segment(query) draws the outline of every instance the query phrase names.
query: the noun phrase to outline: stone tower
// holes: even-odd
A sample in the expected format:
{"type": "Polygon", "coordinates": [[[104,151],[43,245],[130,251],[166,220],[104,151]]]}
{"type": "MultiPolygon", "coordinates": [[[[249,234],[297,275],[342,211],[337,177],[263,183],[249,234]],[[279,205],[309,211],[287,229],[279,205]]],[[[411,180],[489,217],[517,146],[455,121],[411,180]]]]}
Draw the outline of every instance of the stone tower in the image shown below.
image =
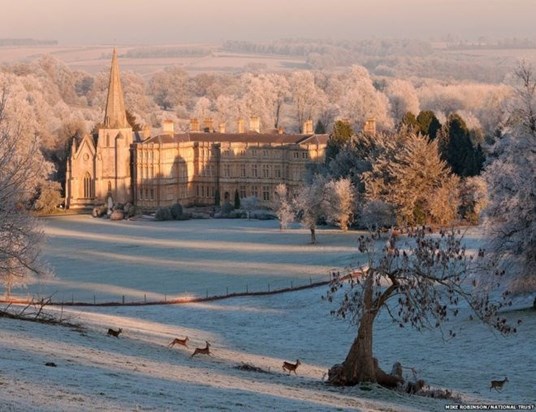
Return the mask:
{"type": "Polygon", "coordinates": [[[130,165],[131,153],[130,147],[133,142],[133,131],[127,121],[122,87],[120,77],[120,73],[116,50],[114,48],[112,60],[105,113],[103,125],[99,130],[96,150],[95,175],[95,195],[98,200],[104,200],[110,193],[114,202],[125,203],[132,200],[131,187],[131,169],[130,165]]]}
{"type": "Polygon", "coordinates": [[[119,67],[116,50],[114,48],[111,67],[107,100],[103,124],[98,133],[98,138],[96,142],[91,136],[85,136],[78,145],[74,143],[67,164],[66,193],[66,207],[71,208],[86,208],[105,203],[107,198],[110,194],[115,202],[124,203],[132,201],[131,176],[131,145],[133,141],[133,131],[127,121],[119,67]]]}

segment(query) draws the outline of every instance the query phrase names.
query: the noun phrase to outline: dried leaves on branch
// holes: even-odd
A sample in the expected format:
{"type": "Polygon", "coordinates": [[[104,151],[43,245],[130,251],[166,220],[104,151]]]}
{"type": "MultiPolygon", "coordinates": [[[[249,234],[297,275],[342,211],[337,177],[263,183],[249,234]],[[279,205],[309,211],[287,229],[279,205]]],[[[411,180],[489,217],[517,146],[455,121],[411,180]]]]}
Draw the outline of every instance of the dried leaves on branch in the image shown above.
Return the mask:
{"type": "Polygon", "coordinates": [[[370,236],[361,236],[358,240],[358,251],[368,256],[368,265],[351,278],[334,275],[326,298],[330,301],[336,301],[340,304],[332,313],[337,316],[352,321],[358,328],[357,336],[343,364],[336,367],[336,371],[330,374],[330,382],[334,384],[351,385],[366,381],[378,382],[381,372],[374,361],[372,346],[373,324],[380,311],[384,310],[399,327],[411,326],[418,330],[429,328],[440,328],[446,338],[456,337],[456,331],[445,327],[448,321],[466,310],[473,316],[504,334],[513,333],[517,330],[498,314],[499,310],[511,304],[509,291],[504,290],[496,303],[491,298],[492,288],[501,284],[504,272],[483,266],[482,253],[470,254],[463,244],[463,236],[454,231],[443,231],[438,235],[429,235],[424,227],[401,240],[392,235],[382,249],[378,251],[378,242],[370,236]]]}

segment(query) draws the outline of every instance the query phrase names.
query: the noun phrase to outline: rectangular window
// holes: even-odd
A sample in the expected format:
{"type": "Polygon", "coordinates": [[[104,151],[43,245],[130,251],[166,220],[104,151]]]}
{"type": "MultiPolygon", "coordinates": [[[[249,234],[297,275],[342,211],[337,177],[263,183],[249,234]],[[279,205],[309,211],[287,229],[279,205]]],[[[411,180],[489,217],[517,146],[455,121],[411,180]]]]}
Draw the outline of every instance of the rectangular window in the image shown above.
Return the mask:
{"type": "Polygon", "coordinates": [[[252,186],[251,191],[251,195],[255,197],[258,197],[258,187],[256,186],[252,186]]]}
{"type": "Polygon", "coordinates": [[[246,177],[246,166],[245,164],[241,164],[240,166],[241,172],[241,177],[246,177]]]}
{"type": "Polygon", "coordinates": [[[267,165],[263,165],[262,169],[263,173],[263,177],[265,178],[269,178],[269,166],[267,165]]]}
{"type": "Polygon", "coordinates": [[[251,174],[253,178],[254,176],[254,178],[258,177],[258,169],[257,164],[254,164],[250,167],[252,168],[252,172],[251,174]]]}
{"type": "Polygon", "coordinates": [[[239,188],[239,192],[240,198],[245,198],[246,196],[246,187],[243,185],[242,184],[239,188]]]}
{"type": "Polygon", "coordinates": [[[281,178],[281,166],[277,165],[275,166],[274,167],[274,172],[275,178],[281,178]]]}
{"type": "Polygon", "coordinates": [[[230,172],[230,166],[229,164],[225,164],[224,167],[224,176],[226,177],[230,177],[231,173],[230,172]]]}
{"type": "Polygon", "coordinates": [[[269,186],[263,186],[263,200],[265,201],[269,201],[270,199],[270,197],[269,186]]]}

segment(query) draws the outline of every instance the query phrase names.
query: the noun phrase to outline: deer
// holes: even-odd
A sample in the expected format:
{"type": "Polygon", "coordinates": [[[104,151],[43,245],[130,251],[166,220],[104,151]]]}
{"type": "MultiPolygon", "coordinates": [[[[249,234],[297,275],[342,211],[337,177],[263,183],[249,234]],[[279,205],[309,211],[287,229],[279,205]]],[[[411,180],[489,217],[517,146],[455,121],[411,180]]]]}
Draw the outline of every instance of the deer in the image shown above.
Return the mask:
{"type": "Polygon", "coordinates": [[[211,355],[210,352],[209,347],[210,349],[210,344],[207,340],[205,348],[195,348],[194,353],[190,356],[192,357],[196,355],[197,354],[205,354],[210,356],[211,355]]]}
{"type": "Polygon", "coordinates": [[[297,359],[295,364],[290,363],[285,361],[283,362],[282,369],[288,371],[289,376],[292,371],[297,375],[296,370],[301,363],[299,359],[297,359]]]}
{"type": "Polygon", "coordinates": [[[168,345],[168,347],[172,347],[176,344],[188,347],[187,342],[189,341],[189,337],[187,335],[184,339],[176,338],[168,345]]]}
{"type": "Polygon", "coordinates": [[[490,392],[492,388],[499,392],[503,387],[506,382],[508,382],[508,378],[506,377],[502,380],[492,380],[491,383],[489,390],[490,388],[490,392]]]}
{"type": "Polygon", "coordinates": [[[120,333],[122,333],[122,328],[120,328],[116,331],[110,328],[107,333],[108,336],[113,336],[117,338],[118,338],[120,333]]]}

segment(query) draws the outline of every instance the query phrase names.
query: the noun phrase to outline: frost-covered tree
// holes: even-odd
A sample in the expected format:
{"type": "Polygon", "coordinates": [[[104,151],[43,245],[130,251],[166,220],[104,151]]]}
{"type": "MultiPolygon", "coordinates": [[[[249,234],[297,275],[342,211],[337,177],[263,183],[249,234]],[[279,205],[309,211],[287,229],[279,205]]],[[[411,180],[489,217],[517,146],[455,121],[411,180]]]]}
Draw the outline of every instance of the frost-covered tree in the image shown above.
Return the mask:
{"type": "Polygon", "coordinates": [[[303,226],[310,230],[311,238],[311,243],[315,244],[317,242],[316,231],[317,223],[322,216],[323,218],[325,211],[325,190],[326,178],[320,175],[316,175],[310,185],[305,185],[299,189],[296,196],[293,201],[296,212],[299,219],[303,226]]]}
{"type": "Polygon", "coordinates": [[[516,98],[512,115],[512,130],[493,146],[493,159],[486,167],[484,175],[489,188],[489,203],[485,213],[485,223],[492,241],[490,249],[497,257],[501,258],[514,280],[515,291],[536,290],[536,124],[536,78],[534,69],[523,62],[517,70],[518,85],[516,98]]]}
{"type": "Polygon", "coordinates": [[[152,76],[149,82],[148,89],[149,93],[153,96],[154,101],[164,110],[169,110],[177,106],[184,105],[187,103],[187,88],[188,76],[185,71],[178,67],[169,67],[156,73],[152,76]]]}
{"type": "Polygon", "coordinates": [[[403,130],[389,140],[384,140],[384,145],[377,156],[372,162],[372,171],[363,173],[363,178],[365,182],[367,200],[380,200],[395,206],[398,223],[402,225],[411,225],[429,223],[445,224],[451,222],[456,216],[458,204],[458,178],[452,175],[445,162],[440,160],[437,141],[430,141],[425,137],[410,131],[403,130]]]}
{"type": "Polygon", "coordinates": [[[365,203],[360,210],[360,216],[359,220],[362,226],[366,227],[369,231],[374,232],[382,228],[388,228],[396,225],[396,215],[394,206],[379,200],[372,200],[365,203]]]}
{"type": "Polygon", "coordinates": [[[35,275],[41,275],[46,273],[39,259],[41,246],[43,239],[43,233],[35,219],[28,214],[25,204],[35,195],[37,187],[44,182],[51,170],[51,165],[45,161],[39,149],[39,140],[29,121],[29,114],[24,106],[9,104],[7,88],[5,84],[0,84],[0,281],[4,284],[6,295],[10,294],[13,287],[25,285],[29,278],[35,275]]]}
{"type": "Polygon", "coordinates": [[[397,124],[401,121],[404,115],[409,112],[417,115],[420,109],[418,96],[414,87],[413,84],[408,81],[396,79],[388,83],[385,92],[389,100],[391,110],[391,114],[394,120],[397,124]]]}
{"type": "Polygon", "coordinates": [[[342,179],[328,181],[325,186],[325,196],[326,200],[325,205],[325,213],[328,221],[335,224],[340,227],[342,231],[347,231],[349,226],[352,222],[353,217],[355,213],[357,200],[356,191],[349,178],[340,178],[342,179]]]}
{"type": "Polygon", "coordinates": [[[293,105],[295,112],[295,116],[300,132],[301,132],[305,120],[312,119],[315,115],[318,108],[325,99],[325,95],[323,91],[316,86],[313,73],[306,71],[298,71],[292,73],[289,79],[289,82],[293,105]]]}
{"type": "Polygon", "coordinates": [[[286,229],[290,223],[294,220],[295,215],[289,195],[288,190],[286,184],[281,183],[276,186],[275,190],[275,194],[273,203],[273,207],[277,215],[278,219],[280,223],[280,230],[286,229]]]}
{"type": "Polygon", "coordinates": [[[358,239],[359,251],[367,256],[368,262],[358,275],[350,278],[335,273],[326,297],[331,302],[337,302],[337,307],[331,314],[350,320],[357,327],[357,334],[344,361],[329,370],[328,381],[336,385],[355,385],[361,382],[377,382],[391,387],[402,379],[384,373],[379,367],[373,351],[374,323],[381,311],[386,313],[397,327],[409,326],[418,330],[438,328],[451,339],[458,333],[447,325],[448,318],[459,316],[461,306],[468,306],[472,315],[504,334],[515,333],[516,329],[498,314],[499,310],[509,305],[508,294],[504,294],[497,302],[493,300],[490,286],[502,280],[502,271],[493,269],[482,276],[477,276],[481,269],[480,259],[473,257],[466,251],[462,237],[453,232],[429,237],[420,229],[414,237],[396,241],[391,237],[383,247],[371,237],[362,236],[358,239]]]}

